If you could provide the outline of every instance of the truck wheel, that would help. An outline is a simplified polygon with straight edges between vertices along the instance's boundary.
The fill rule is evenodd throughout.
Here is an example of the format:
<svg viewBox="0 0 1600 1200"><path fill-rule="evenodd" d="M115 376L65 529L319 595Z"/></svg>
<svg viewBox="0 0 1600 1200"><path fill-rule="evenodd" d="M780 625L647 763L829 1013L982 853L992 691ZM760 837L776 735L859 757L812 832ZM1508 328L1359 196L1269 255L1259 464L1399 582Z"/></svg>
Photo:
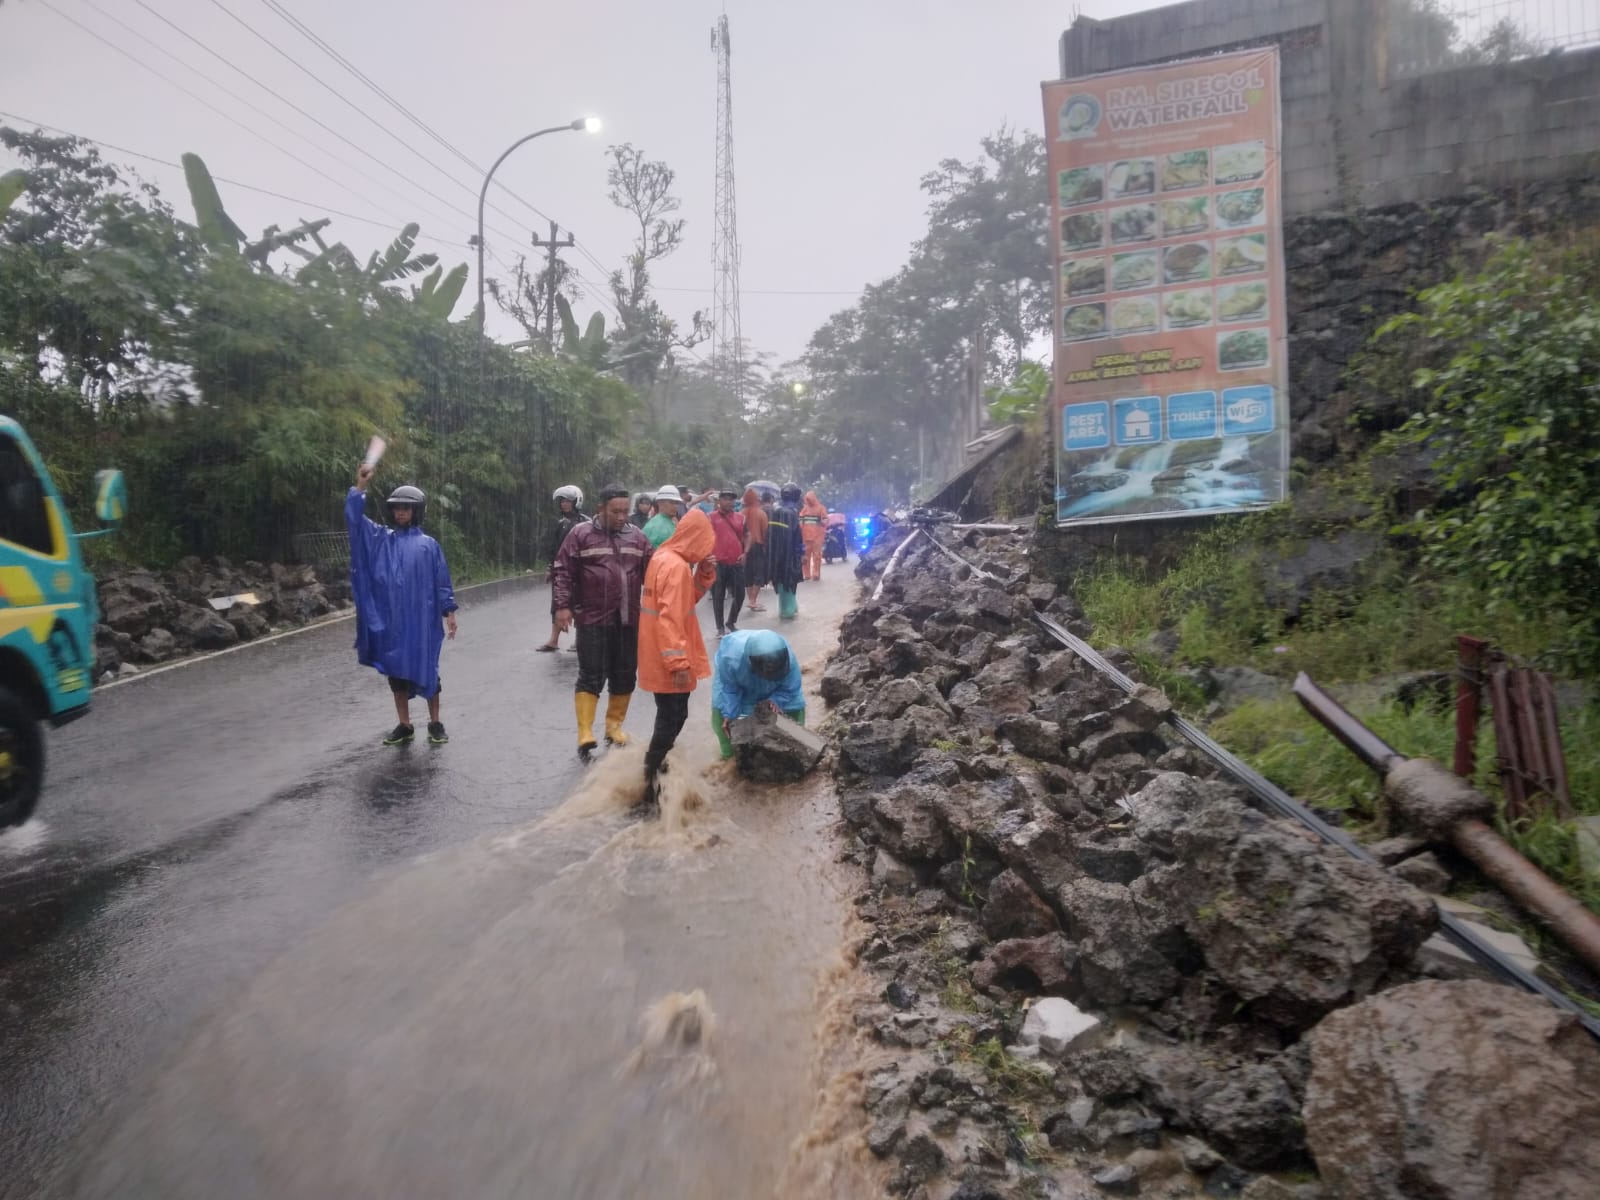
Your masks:
<svg viewBox="0 0 1600 1200"><path fill-rule="evenodd" d="M21 824L32 815L40 793L44 769L44 745L38 722L32 717L26 704L11 690L0 687L0 829Z"/></svg>

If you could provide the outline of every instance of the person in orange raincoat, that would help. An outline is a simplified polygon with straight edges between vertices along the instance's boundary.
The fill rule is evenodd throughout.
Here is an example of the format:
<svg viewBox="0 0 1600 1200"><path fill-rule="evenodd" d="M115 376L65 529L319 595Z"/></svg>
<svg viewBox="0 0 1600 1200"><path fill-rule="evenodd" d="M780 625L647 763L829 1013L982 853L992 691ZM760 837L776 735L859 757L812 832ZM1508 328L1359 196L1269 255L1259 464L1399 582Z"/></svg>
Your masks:
<svg viewBox="0 0 1600 1200"><path fill-rule="evenodd" d="M690 694L699 680L710 677L710 663L694 607L716 579L716 563L713 555L714 533L709 517L698 509L689 509L670 537L654 552L646 572L640 606L639 655L639 686L654 694L656 706L655 728L645 756L646 805L658 799L657 775L665 769L664 761L687 719Z"/></svg>
<svg viewBox="0 0 1600 1200"><path fill-rule="evenodd" d="M827 510L813 490L806 492L799 516L804 547L803 580L820 580L821 576Z"/></svg>

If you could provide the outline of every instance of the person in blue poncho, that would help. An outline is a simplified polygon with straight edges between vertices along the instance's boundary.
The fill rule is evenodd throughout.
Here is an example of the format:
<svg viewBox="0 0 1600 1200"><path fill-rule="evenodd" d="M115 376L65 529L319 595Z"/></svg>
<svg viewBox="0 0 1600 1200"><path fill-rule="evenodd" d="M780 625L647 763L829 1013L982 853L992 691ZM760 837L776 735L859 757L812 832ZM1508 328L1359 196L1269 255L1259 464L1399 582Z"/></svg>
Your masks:
<svg viewBox="0 0 1600 1200"><path fill-rule="evenodd" d="M385 528L364 515L366 490L374 469L363 463L346 498L345 512L350 543L352 589L356 607L356 646L359 662L387 676L399 722L382 743L387 746L405 745L415 738L408 701L423 696L429 709L429 743L441 744L449 740L440 718L439 656L446 633L453 640L457 631L457 605L445 557L437 541L421 531L427 496L410 484L395 489L386 502L393 528Z"/></svg>
<svg viewBox="0 0 1600 1200"><path fill-rule="evenodd" d="M760 706L772 706L803 726L806 717L800 667L785 638L772 630L743 630L730 633L720 642L713 666L712 691L712 723L724 759L732 758L733 750L728 727L737 718L753 715Z"/></svg>

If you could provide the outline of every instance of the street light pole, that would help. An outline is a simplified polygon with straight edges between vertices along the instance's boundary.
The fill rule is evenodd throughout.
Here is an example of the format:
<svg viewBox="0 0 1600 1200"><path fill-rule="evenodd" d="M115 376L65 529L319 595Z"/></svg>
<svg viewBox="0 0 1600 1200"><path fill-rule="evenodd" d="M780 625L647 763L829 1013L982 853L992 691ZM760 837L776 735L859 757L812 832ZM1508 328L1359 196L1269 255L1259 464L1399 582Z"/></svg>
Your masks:
<svg viewBox="0 0 1600 1200"><path fill-rule="evenodd" d="M476 245L477 253L477 285L478 327L481 338L484 333L486 321L484 263L484 213L487 191L496 170L511 153L527 142L548 134L564 131L575 131L598 132L601 126L599 119L594 117L585 117L568 123L539 130L516 141L498 157L485 175L478 200ZM480 341L480 367L482 359L482 347Z"/></svg>
<svg viewBox="0 0 1600 1200"><path fill-rule="evenodd" d="M486 331L484 215L487 191L495 172L508 156L525 143L548 134L564 131L598 132L602 126L598 117L589 116L565 124L542 129L521 138L508 147L494 162L485 175L479 194L477 212L477 232L474 240L477 253L477 365L478 399L483 397ZM440 429L440 472L442 481L445 467L444 431Z"/></svg>

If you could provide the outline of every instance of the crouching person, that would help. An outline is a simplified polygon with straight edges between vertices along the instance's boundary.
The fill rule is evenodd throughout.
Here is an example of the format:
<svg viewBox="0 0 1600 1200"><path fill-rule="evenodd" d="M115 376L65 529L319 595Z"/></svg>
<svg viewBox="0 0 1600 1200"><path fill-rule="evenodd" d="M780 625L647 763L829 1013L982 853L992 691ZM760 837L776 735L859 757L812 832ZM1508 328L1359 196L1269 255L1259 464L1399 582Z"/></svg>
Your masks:
<svg viewBox="0 0 1600 1200"><path fill-rule="evenodd" d="M713 671L712 700L712 722L724 760L734 756L729 730L732 721L753 715L762 705L777 710L802 726L805 722L805 707L800 667L786 639L772 630L745 630L729 634L719 645Z"/></svg>

